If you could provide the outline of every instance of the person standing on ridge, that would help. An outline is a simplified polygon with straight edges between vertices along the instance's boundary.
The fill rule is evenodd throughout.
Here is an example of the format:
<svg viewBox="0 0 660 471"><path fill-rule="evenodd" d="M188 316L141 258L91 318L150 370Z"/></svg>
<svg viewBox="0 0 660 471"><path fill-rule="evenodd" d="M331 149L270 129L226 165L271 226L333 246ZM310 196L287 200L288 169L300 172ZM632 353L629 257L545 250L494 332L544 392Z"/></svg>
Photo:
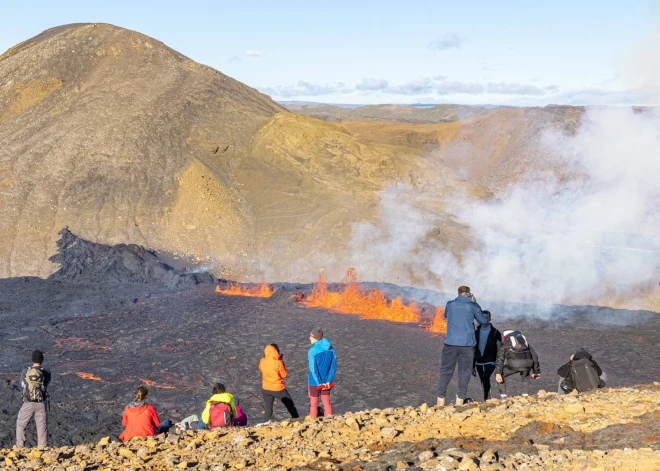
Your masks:
<svg viewBox="0 0 660 471"><path fill-rule="evenodd" d="M455 368L458 363L458 380L456 405L463 405L466 397L470 378L474 365L474 357L476 342L474 320L481 324L487 324L488 320L477 303L468 286L461 286L458 290L458 298L447 303L444 315L447 321L447 331L443 348L437 392L437 406L444 406L448 385L452 378Z"/></svg>
<svg viewBox="0 0 660 471"><path fill-rule="evenodd" d="M482 324L476 328L475 335L477 343L474 351L475 372L479 378L482 385L484 396L484 400L488 400L492 396L490 395L491 385L491 377L495 369L497 355L502 343L502 335L491 323L491 315L490 311L484 310L483 312L489 322L486 324Z"/></svg>
<svg viewBox="0 0 660 471"><path fill-rule="evenodd" d="M328 339L324 337L323 331L319 328L315 328L310 334L309 338L312 345L308 351L309 372L308 381L308 393L310 401L310 416L314 417L318 417L318 404L320 395L323 406L324 416L328 416L332 415L332 409L330 401L330 391L334 386L333 382L336 371L336 354Z"/></svg>
<svg viewBox="0 0 660 471"><path fill-rule="evenodd" d="M34 416L37 433L37 443L39 447L46 447L48 430L47 421L47 415L48 397L47 388L51 380L51 372L47 369L42 367L44 356L43 352L36 350L32 352L32 365L21 372L21 384L23 391L23 403L18 413L16 425L16 444L17 448L23 448L25 443L25 429L31 418Z"/></svg>
<svg viewBox="0 0 660 471"><path fill-rule="evenodd" d="M273 412L273 403L275 399L281 402L287 409L292 418L298 418L299 414L291 397L285 386L284 380L287 376L287 371L277 344L268 344L264 350L264 357L260 359L259 368L262 374L262 393L265 410L265 418L266 422L270 422Z"/></svg>

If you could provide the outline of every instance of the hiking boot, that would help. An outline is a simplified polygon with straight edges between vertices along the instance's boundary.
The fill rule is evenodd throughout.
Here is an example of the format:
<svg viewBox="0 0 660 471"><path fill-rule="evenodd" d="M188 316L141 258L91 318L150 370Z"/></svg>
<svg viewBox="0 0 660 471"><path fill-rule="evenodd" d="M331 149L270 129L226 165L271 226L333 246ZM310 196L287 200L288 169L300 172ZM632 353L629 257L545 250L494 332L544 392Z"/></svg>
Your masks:
<svg viewBox="0 0 660 471"><path fill-rule="evenodd" d="M445 405L445 398L442 398L438 397L437 400L436 406L439 407L444 407Z"/></svg>
<svg viewBox="0 0 660 471"><path fill-rule="evenodd" d="M456 400L456 406L460 406L464 404L465 400L457 397Z"/></svg>

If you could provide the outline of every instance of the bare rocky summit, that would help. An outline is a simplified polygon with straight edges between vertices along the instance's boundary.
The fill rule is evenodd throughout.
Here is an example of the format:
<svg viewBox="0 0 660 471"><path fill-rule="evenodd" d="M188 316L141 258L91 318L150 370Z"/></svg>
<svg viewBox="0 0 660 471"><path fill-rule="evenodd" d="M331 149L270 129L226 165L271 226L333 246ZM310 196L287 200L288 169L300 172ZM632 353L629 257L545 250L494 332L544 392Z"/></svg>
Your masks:
<svg viewBox="0 0 660 471"><path fill-rule="evenodd" d="M47 275L56 269L47 259L56 251L57 232L68 225L74 233L94 242L136 244L202 262L218 275L242 279L291 279L294 275L308 280L319 272L320 262L346 249L352 222L377 220L378 194L383 188L405 183L426 195L420 203L434 220L452 220L443 207L443 198L456 190L487 197L488 190L456 174L453 170L402 146L364 142L342 127L290 113L267 97L213 69L197 63L152 38L107 24L77 24L53 28L16 46L0 56L0 252L0 276ZM456 230L443 233L443 240L461 246L465 235Z"/></svg>
<svg viewBox="0 0 660 471"><path fill-rule="evenodd" d="M406 469L429 470L510 470L517 469L570 470L655 470L660 466L660 414L657 409L660 401L660 382L651 386L599 391L591 394L562 396L541 392L538 397L520 397L458 407L450 406L440 408L426 406L370 410L322 419L285 420L271 425L163 435L146 439L135 439L125 444L113 442L107 437L94 444L45 449L0 450L0 461L8 470L27 469L81 470L90 469L155 469L239 470L244 469L275 470L387 470Z"/></svg>

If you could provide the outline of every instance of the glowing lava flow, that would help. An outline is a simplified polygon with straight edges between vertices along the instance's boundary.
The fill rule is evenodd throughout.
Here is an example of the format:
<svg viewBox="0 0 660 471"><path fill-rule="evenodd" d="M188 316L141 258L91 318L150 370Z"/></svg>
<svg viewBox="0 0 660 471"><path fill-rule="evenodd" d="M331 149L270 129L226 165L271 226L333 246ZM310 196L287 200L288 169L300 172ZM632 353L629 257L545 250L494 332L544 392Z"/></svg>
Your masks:
<svg viewBox="0 0 660 471"><path fill-rule="evenodd" d="M251 288L242 287L237 284L229 284L229 288L221 289L217 284L215 291L217 293L233 296L242 296L253 297L268 298L272 296L274 292L265 282L261 282L257 287Z"/></svg>
<svg viewBox="0 0 660 471"><path fill-rule="evenodd" d="M432 324L427 327L427 331L435 333L446 333L447 329L447 324L446 320L444 316L445 309L440 307L436 307L435 315Z"/></svg>
<svg viewBox="0 0 660 471"><path fill-rule="evenodd" d="M75 374L81 378L83 379L90 380L98 381L102 381L102 378L98 377L91 373L83 372L76 372Z"/></svg>
<svg viewBox="0 0 660 471"><path fill-rule="evenodd" d="M395 322L420 322L420 312L415 302L405 305L400 296L389 302L383 292L375 289L366 294L360 291L355 270L351 268L347 272L345 277L342 281L343 288L338 292L329 292L322 273L319 278L310 295L300 302L307 307L322 307L339 313L359 315L368 319L380 319Z"/></svg>
<svg viewBox="0 0 660 471"><path fill-rule="evenodd" d="M175 386L167 385L160 385L154 381L147 379L141 378L141 381L145 383L146 385L162 389L176 389Z"/></svg>

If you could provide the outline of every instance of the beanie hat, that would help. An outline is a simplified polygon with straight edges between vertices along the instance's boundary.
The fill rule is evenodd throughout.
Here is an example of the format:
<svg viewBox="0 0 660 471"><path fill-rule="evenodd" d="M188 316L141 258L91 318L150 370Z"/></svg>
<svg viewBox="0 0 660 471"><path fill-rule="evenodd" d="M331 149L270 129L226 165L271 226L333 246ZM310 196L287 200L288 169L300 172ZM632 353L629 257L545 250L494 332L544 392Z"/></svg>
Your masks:
<svg viewBox="0 0 660 471"><path fill-rule="evenodd" d="M322 328L317 327L310 334L314 339L319 340L322 338L323 338L323 331L320 329Z"/></svg>
<svg viewBox="0 0 660 471"><path fill-rule="evenodd" d="M36 350L32 352L32 362L40 364L43 363L44 357L43 353L41 351L37 350Z"/></svg>

